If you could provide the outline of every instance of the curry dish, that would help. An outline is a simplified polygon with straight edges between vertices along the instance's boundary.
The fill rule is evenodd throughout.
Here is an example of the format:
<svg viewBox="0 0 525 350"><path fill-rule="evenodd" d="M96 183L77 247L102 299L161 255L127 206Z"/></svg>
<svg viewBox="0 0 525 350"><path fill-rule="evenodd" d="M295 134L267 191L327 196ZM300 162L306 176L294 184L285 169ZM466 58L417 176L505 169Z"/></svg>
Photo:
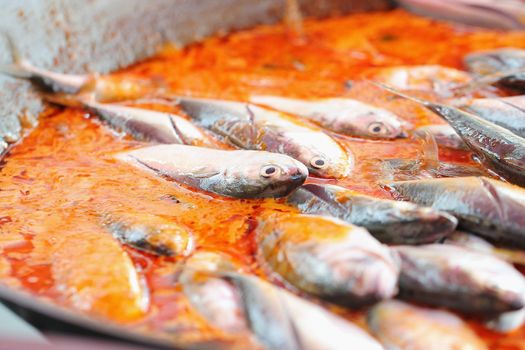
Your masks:
<svg viewBox="0 0 525 350"><path fill-rule="evenodd" d="M111 128L88 109L75 107L61 107L50 104L36 126L4 158L0 175L0 272L3 283L76 311L139 331L180 342L208 341L233 337L210 323L192 307L180 284L181 267L190 251L222 252L245 273L257 276L323 307L367 329L366 316L370 306L354 307L317 297L285 281L271 270L271 264L262 263L256 232L274 213L300 213L283 198L240 199L225 197L171 181L119 160L115 155L154 145ZM525 33L493 31L435 21L396 10L391 12L362 14L304 22L304 33L294 33L284 25L263 26L209 39L182 49L167 47L154 57L123 70L101 78L116 85L126 79L140 85L137 98L120 101L123 105L187 116L179 105L168 102L171 95L248 102L253 95L280 96L305 100L346 96L393 112L414 129L433 124L446 125L443 119L423 107L389 92L370 81L384 81L392 85L390 67L432 65L464 70L463 57L469 53L496 48L525 46ZM415 179L423 172L433 172L433 143L424 138L366 139L325 131L354 158L355 165L348 176L337 178L308 177L306 184L334 184L380 198L391 198L390 191L379 185L386 181ZM181 254L156 254L153 250L136 249L116 238L106 224L114 219L127 223L174 225L181 234L176 244ZM525 327L505 334L488 330L474 314L458 313L490 349L525 349ZM496 177L473 159L471 151L440 146L439 161L460 167L470 174ZM462 97L495 97L508 95L510 91L491 86L485 86ZM436 82L422 78L416 96L429 100L441 98L435 89L425 87ZM434 78L446 83L461 84L463 79L438 70ZM205 130L215 148L230 150L234 147ZM297 224L289 229L308 232L308 228ZM312 121L304 121L305 125L317 127Z"/></svg>

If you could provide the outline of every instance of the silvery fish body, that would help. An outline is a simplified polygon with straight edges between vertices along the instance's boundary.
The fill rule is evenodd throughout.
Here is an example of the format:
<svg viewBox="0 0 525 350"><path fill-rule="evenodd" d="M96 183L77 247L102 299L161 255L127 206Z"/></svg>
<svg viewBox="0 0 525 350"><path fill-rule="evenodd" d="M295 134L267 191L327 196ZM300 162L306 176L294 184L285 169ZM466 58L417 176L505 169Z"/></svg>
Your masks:
<svg viewBox="0 0 525 350"><path fill-rule="evenodd" d="M464 63L468 70L478 75L485 75L500 72L519 70L525 68L525 50L508 47L498 49L481 51L468 54L464 59Z"/></svg>
<svg viewBox="0 0 525 350"><path fill-rule="evenodd" d="M204 146L211 145L208 137L197 127L187 120L175 114L155 111L112 104L106 104L93 101L84 101L83 105L94 112L103 120L107 122L114 128L131 134L136 139L168 144L184 144L198 146Z"/></svg>
<svg viewBox="0 0 525 350"><path fill-rule="evenodd" d="M344 135L371 138L384 139L393 139L407 136L403 128L410 125L390 111L370 105L360 101L347 98L331 98L312 100L305 100L273 96L252 96L249 100L253 103L263 105L288 113L304 117L325 128Z"/></svg>
<svg viewBox="0 0 525 350"><path fill-rule="evenodd" d="M352 224L366 228L373 236L383 243L392 244L420 244L436 242L454 231L458 221L449 214L411 203L378 198L366 195L334 185L307 184L300 187L287 197L287 201L295 206L304 213L308 214L327 215L332 216Z"/></svg>
<svg viewBox="0 0 525 350"><path fill-rule="evenodd" d="M451 312L420 307L396 300L388 300L378 304L369 311L367 319L370 331L384 345L387 350L489 350L483 342L465 322Z"/></svg>
<svg viewBox="0 0 525 350"><path fill-rule="evenodd" d="M473 114L511 131L515 134L521 137L525 137L525 96L513 96L511 97L476 99L460 104L459 107Z"/></svg>
<svg viewBox="0 0 525 350"><path fill-rule="evenodd" d="M459 226L467 231L474 232L492 241L517 247L525 247L525 193L525 189L496 180L483 177L465 177L461 178L444 178L394 182L385 185L393 193L394 197L406 199L419 204L429 206L437 210L445 211L455 216L459 221Z"/></svg>
<svg viewBox="0 0 525 350"><path fill-rule="evenodd" d="M521 310L525 305L525 279L521 273L508 263L489 254L480 253L459 247L440 244L433 244L421 246L397 246L392 248L398 253L401 260L401 271L399 281L400 295L405 299L436 306L452 308L463 312L487 316L495 316L506 312Z"/></svg>
<svg viewBox="0 0 525 350"><path fill-rule="evenodd" d="M265 349L272 350L288 349L293 350L343 350L351 346L363 350L383 350L382 346L365 332L353 324L312 303L302 299L284 290L274 286L256 277L241 273L226 257L213 253L200 252L187 261L180 278L184 293L189 299L193 307L211 324L229 335L251 337L253 342Z"/></svg>
<svg viewBox="0 0 525 350"><path fill-rule="evenodd" d="M507 29L520 29L525 28L525 9L522 1L518 0L492 1L494 0L399 0L400 5L417 14L428 16L433 18L449 20L470 25L492 28Z"/></svg>
<svg viewBox="0 0 525 350"><path fill-rule="evenodd" d="M454 245L480 252L482 253L491 254L510 263L518 265L525 266L525 251L516 249L496 247L492 244L481 237L467 232L459 231L455 231L444 239L442 243L447 244Z"/></svg>
<svg viewBox="0 0 525 350"><path fill-rule="evenodd" d="M237 150L229 151L182 145L159 145L139 149L119 154L117 158L171 180L176 181L191 187L225 196L239 198L256 198L285 196L304 182L308 174L307 168L301 163L285 155L261 151Z"/></svg>
<svg viewBox="0 0 525 350"><path fill-rule="evenodd" d="M343 305L361 305L392 297L397 292L396 287L398 272L397 260L387 247L382 245L363 228L347 224L339 220L321 216L298 214L274 215L260 219L256 234L260 257L267 268L290 285L303 291Z"/></svg>
<svg viewBox="0 0 525 350"><path fill-rule="evenodd" d="M210 130L234 146L244 149L255 149L284 154L288 155L302 162L309 170L311 174L323 177L334 178L341 178L349 175L354 165L353 155L349 153L334 140L320 129L300 124L295 120L281 113L253 105L239 102L180 97L180 106L195 120L197 124Z"/></svg>

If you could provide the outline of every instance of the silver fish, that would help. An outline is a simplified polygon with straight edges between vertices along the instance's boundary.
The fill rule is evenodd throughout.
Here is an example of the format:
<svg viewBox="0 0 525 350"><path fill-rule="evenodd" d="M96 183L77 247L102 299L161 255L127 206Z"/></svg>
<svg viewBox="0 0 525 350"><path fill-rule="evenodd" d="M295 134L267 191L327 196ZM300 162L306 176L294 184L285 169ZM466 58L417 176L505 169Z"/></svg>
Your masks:
<svg viewBox="0 0 525 350"><path fill-rule="evenodd" d="M415 134L423 136L428 133L434 138L437 144L443 147L460 150L465 150L469 148L465 144L461 138L450 125L444 124L437 124L435 125L429 125L420 127L415 130Z"/></svg>
<svg viewBox="0 0 525 350"><path fill-rule="evenodd" d="M499 72L514 71L525 68L525 49L520 49L508 47L509 48L503 48L492 50L488 50L476 52L466 55L463 62L470 72L480 75L486 75Z"/></svg>
<svg viewBox="0 0 525 350"><path fill-rule="evenodd" d="M523 248L525 243L525 189L496 180L483 177L465 177L461 178L447 178L407 181L393 182L385 185L393 193L394 197L406 199L419 204L430 206L435 209L448 212L457 217L459 221L459 226L467 231L474 232L495 242Z"/></svg>
<svg viewBox="0 0 525 350"><path fill-rule="evenodd" d="M492 244L481 237L464 231L456 231L446 237L442 242L446 244L454 245L487 254L491 254L510 263L518 265L525 266L525 251L516 249L496 247Z"/></svg>
<svg viewBox="0 0 525 350"><path fill-rule="evenodd" d="M260 220L256 233L260 256L269 269L289 284L301 290L333 302L345 305L361 305L392 297L397 292L396 287L398 272L397 261L388 249L371 236L365 229L345 223L337 219L320 216L297 214L275 214Z"/></svg>
<svg viewBox="0 0 525 350"><path fill-rule="evenodd" d="M121 212L122 213L106 213L102 215L102 224L121 242L134 248L158 255L167 256L187 256L191 254L195 245L193 236L189 229L177 223L162 217L153 214Z"/></svg>
<svg viewBox="0 0 525 350"><path fill-rule="evenodd" d="M397 90L382 84L376 84L387 90L402 97L413 101L423 106L444 118L455 130L469 148L472 151L478 156L479 160L492 170L509 181L519 185L525 185L525 139L504 128L470 113L448 105L436 103L412 97L402 93Z"/></svg>
<svg viewBox="0 0 525 350"><path fill-rule="evenodd" d="M83 101L83 106L94 112L101 119L107 122L115 129L129 133L137 139L169 144L184 144L198 146L208 146L212 145L208 137L197 127L187 120L180 116L174 114L124 106L113 104L108 104L91 101Z"/></svg>
<svg viewBox="0 0 525 350"><path fill-rule="evenodd" d="M490 28L511 29L520 29L525 28L525 8L522 1L518 0L492 1L494 0L397 0L401 5L414 13L440 19L444 19L465 24Z"/></svg>
<svg viewBox="0 0 525 350"><path fill-rule="evenodd" d="M304 182L308 174L307 168L301 163L285 155L261 151L235 150L229 151L182 145L159 145L135 150L123 153L117 156L120 159L164 177L184 184L191 187L225 196L239 198L256 198L285 196Z"/></svg>
<svg viewBox="0 0 525 350"><path fill-rule="evenodd" d="M301 299L256 277L241 273L223 256L212 253L198 253L187 261L180 278L183 287L183 291L191 303L208 322L230 335L244 335L248 333L265 349L271 350L290 349L318 350L323 349L329 350L348 349L348 345L363 350L382 350L381 345L360 328L312 303Z"/></svg>
<svg viewBox="0 0 525 350"><path fill-rule="evenodd" d="M481 253L455 246L438 244L419 246L397 246L392 249L399 254L401 261L401 271L399 279L400 297L430 305L446 307L468 313L491 316L511 311L516 311L525 307L525 279L522 274L511 265L506 262L488 254Z"/></svg>
<svg viewBox="0 0 525 350"><path fill-rule="evenodd" d="M382 243L393 244L420 244L436 242L453 232L457 224L457 219L449 214L411 203L378 198L366 195L337 186L331 185L306 184L300 187L287 197L287 202L296 206L302 213L332 216L352 224L366 228L370 233Z"/></svg>
<svg viewBox="0 0 525 350"><path fill-rule="evenodd" d="M406 137L407 135L404 129L410 125L391 112L353 99L345 98L331 98L312 100L304 100L273 96L250 96L250 102L263 105L288 113L304 117L325 128L344 135L380 139L393 139Z"/></svg>
<svg viewBox="0 0 525 350"><path fill-rule="evenodd" d="M430 164L423 160L401 159L386 159L382 160L374 160L380 165L382 177L381 176L382 181L395 181L414 180L430 178L456 177L475 176L483 176L488 174L485 170L475 166L457 163L442 162L440 161L436 164Z"/></svg>
<svg viewBox="0 0 525 350"><path fill-rule="evenodd" d="M242 149L255 149L284 154L288 155L300 161L307 166L311 174L323 177L338 178L348 176L354 165L353 155L348 153L333 139L319 129L303 125L281 113L253 105L238 102L180 97L180 103L185 112L189 114L199 125L208 129L224 138L224 140Z"/></svg>
<svg viewBox="0 0 525 350"><path fill-rule="evenodd" d="M457 101L458 107L484 119L511 131L522 138L525 137L525 96L512 96L514 97L495 98L473 99L469 101Z"/></svg>
<svg viewBox="0 0 525 350"><path fill-rule="evenodd" d="M465 85L471 81L470 75L465 72L452 68L436 65L425 65L421 66L401 66L397 67L383 68L373 75L374 80L383 82L387 84L403 90L419 90L434 91L441 94L448 94L454 88Z"/></svg>
<svg viewBox="0 0 525 350"><path fill-rule="evenodd" d="M419 307L396 300L390 300L379 303L369 311L367 319L369 328L374 336L380 340L387 350L488 350L488 348L478 336L457 316L450 312Z"/></svg>

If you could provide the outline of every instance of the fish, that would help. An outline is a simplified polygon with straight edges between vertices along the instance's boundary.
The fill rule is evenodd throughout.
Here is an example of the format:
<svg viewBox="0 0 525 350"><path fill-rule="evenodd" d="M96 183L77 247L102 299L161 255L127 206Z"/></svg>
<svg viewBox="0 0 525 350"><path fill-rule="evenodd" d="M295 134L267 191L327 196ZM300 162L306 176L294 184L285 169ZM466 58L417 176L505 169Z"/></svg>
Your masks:
<svg viewBox="0 0 525 350"><path fill-rule="evenodd" d="M420 104L445 119L454 129L473 153L478 157L478 160L496 173L512 183L525 186L525 139L504 128L471 113L464 111L452 106L428 101L409 96L383 84L377 83L375 84L391 92Z"/></svg>
<svg viewBox="0 0 525 350"><path fill-rule="evenodd" d="M377 198L334 185L324 184L304 184L287 197L287 203L294 205L303 213L310 214L332 216L354 225L366 228L372 235L382 243L389 244L422 244L436 242L453 233L457 225L457 219L452 215L429 208L420 206L413 203Z"/></svg>
<svg viewBox="0 0 525 350"><path fill-rule="evenodd" d="M230 335L251 335L255 343L268 350L290 349L288 350L348 349L349 343L361 350L383 350L382 346L364 331L352 323L343 319L313 303L298 297L259 278L242 272L221 253L199 252L186 261L179 280L183 287L183 291L193 306L208 322Z"/></svg>
<svg viewBox="0 0 525 350"><path fill-rule="evenodd" d="M387 247L378 242L366 229L346 223L338 219L323 216L302 214L276 214L261 218L255 232L259 258L270 273L294 288L334 303L346 306L361 306L394 296L397 292L398 262Z"/></svg>
<svg viewBox="0 0 525 350"><path fill-rule="evenodd" d="M465 164L439 161L436 166L429 166L424 161L411 159L397 159L386 159L378 160L374 159L374 162L380 165L381 181L399 181L414 180L432 178L455 177L478 176L485 176L489 173L482 168Z"/></svg>
<svg viewBox="0 0 525 350"><path fill-rule="evenodd" d="M116 131L128 133L136 140L154 142L164 144L182 144L214 148L215 144L211 140L204 132L182 116L172 113L162 112L140 108L132 107L114 103L102 103L98 102L91 96L71 96L56 94L44 94L43 96L46 101L63 106L70 107L78 107L86 109L108 124Z"/></svg>
<svg viewBox="0 0 525 350"><path fill-rule="evenodd" d="M51 275L56 287L55 292L60 294L62 301L79 312L86 313L101 319L110 320L124 324L132 324L146 317L150 306L149 291L146 283L135 267L131 258L111 235L105 235L98 231L96 226L87 220L83 227L64 227L56 236L53 244L47 243L48 253L51 257L50 269Z"/></svg>
<svg viewBox="0 0 525 350"><path fill-rule="evenodd" d="M454 245L480 252L493 255L512 264L525 266L525 252L521 250L508 248L497 247L481 237L477 236L477 235L462 231L456 231L443 239L441 243Z"/></svg>
<svg viewBox="0 0 525 350"><path fill-rule="evenodd" d="M354 166L354 156L328 135L320 129L301 124L288 116L281 113L250 104L232 101L225 101L210 99L179 97L179 103L182 108L198 125L207 129L223 138L226 142L242 149L253 149L285 154L302 162L309 170L310 174L317 176L329 178L343 178L349 175Z"/></svg>
<svg viewBox="0 0 525 350"><path fill-rule="evenodd" d="M455 246L442 244L430 244L418 246L396 246L391 248L399 255L401 262L401 269L399 280L400 298L428 305L448 308L469 314L485 316L495 316L504 313L519 310L525 308L525 277L510 264L489 254L481 253Z"/></svg>
<svg viewBox="0 0 525 350"><path fill-rule="evenodd" d="M0 65L0 73L16 78L29 80L44 92L61 93L69 95L79 95L90 96L100 102L112 102L135 99L152 92L161 90L160 82L155 82L131 76L125 77L106 77L99 74L69 74L61 73L37 67L27 60L23 59L12 64L6 65Z"/></svg>
<svg viewBox="0 0 525 350"><path fill-rule="evenodd" d="M479 76L488 75L500 72L513 71L525 69L525 50L511 47L505 47L492 50L486 50L470 53L464 57L463 62L469 71Z"/></svg>
<svg viewBox="0 0 525 350"><path fill-rule="evenodd" d="M389 139L404 138L408 136L404 129L411 125L404 121L395 114L385 109L376 107L357 100L346 98L331 98L311 100L305 100L273 96L259 96L255 95L250 97L250 102L257 104L267 106L288 113L303 117L322 127L343 135L377 139Z"/></svg>
<svg viewBox="0 0 525 350"><path fill-rule="evenodd" d="M525 28L525 8L521 0L508 0L504 1L482 0L398 0L399 4L408 10L417 14L439 19L443 19L469 25L499 29L521 29Z"/></svg>
<svg viewBox="0 0 525 350"><path fill-rule="evenodd" d="M372 79L392 86L402 90L416 90L433 91L439 94L449 94L451 90L459 86L463 86L472 80L471 76L467 73L463 71L438 65L424 65L420 66L402 66L386 68L382 68L372 75Z"/></svg>
<svg viewBox="0 0 525 350"><path fill-rule="evenodd" d="M446 124L435 124L433 125L428 125L420 127L414 130L415 135L423 136L428 133L432 136L438 145L444 147L457 150L465 150L469 148L465 144L461 138L450 125Z"/></svg>
<svg viewBox="0 0 525 350"><path fill-rule="evenodd" d="M243 150L222 150L191 146L171 144L147 147L121 153L116 156L118 159L163 177L186 185L192 188L214 193L223 196L237 198L260 198L285 196L304 182L308 175L308 170L303 164L288 156L263 151Z"/></svg>
<svg viewBox="0 0 525 350"><path fill-rule="evenodd" d="M458 227L477 234L499 244L514 247L525 248L525 218L523 214L525 209L525 189L497 180L484 177L464 177L460 178L446 178L404 181L385 183L384 187L392 193L395 198L404 199L442 211L450 213L458 219Z"/></svg>
<svg viewBox="0 0 525 350"><path fill-rule="evenodd" d="M367 317L367 323L371 332L384 346L388 350L488 350L488 348L476 334L462 319L451 312L420 307L398 300L381 301L369 311Z"/></svg>
<svg viewBox="0 0 525 350"><path fill-rule="evenodd" d="M53 71L36 66L31 62L22 56L13 41L10 35L3 33L10 53L12 63L0 64L0 74L4 74L16 78L29 80L44 91L74 95L89 95L94 97L98 101L115 101L120 100L135 99L140 97L151 91L161 90L163 88L156 82L135 77L120 77L116 78L104 77L97 73L83 74L67 74Z"/></svg>
<svg viewBox="0 0 525 350"><path fill-rule="evenodd" d="M493 98L485 98L473 99L465 101L459 100L454 102L458 107L504 128L525 139L525 96L511 96L513 97Z"/></svg>
<svg viewBox="0 0 525 350"><path fill-rule="evenodd" d="M195 242L193 235L189 229L173 221L160 216L145 213L129 212L122 212L118 213L105 213L101 215L101 221L103 226L116 238L122 243L143 251L157 255L173 257L186 256L190 255L194 248Z"/></svg>

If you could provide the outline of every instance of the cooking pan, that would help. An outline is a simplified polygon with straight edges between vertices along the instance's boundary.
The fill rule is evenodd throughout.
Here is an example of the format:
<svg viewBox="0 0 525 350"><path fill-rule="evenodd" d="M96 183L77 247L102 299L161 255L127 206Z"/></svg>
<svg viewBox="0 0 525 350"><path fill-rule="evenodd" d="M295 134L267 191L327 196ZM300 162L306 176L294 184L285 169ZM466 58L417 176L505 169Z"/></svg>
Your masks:
<svg viewBox="0 0 525 350"><path fill-rule="evenodd" d="M37 66L67 73L106 72L124 67L154 54L158 48L168 42L181 46L219 32L225 32L280 20L283 15L284 0L149 0L95 0L91 1L77 0L22 0L18 1L4 1L0 13L0 60L6 63L12 59L7 37L15 46L19 54L28 59ZM113 339L150 347L173 348L174 344L155 337L136 333L121 327L96 320L42 300L22 291L0 285L0 300L22 317L45 332L65 332L72 334ZM27 130L37 122L37 116L44 106L38 94L29 83L0 75L0 154L5 154L11 145L19 140ZM299 0L304 14L314 16L327 16L332 14L376 10L385 10L393 6L389 0Z"/></svg>

